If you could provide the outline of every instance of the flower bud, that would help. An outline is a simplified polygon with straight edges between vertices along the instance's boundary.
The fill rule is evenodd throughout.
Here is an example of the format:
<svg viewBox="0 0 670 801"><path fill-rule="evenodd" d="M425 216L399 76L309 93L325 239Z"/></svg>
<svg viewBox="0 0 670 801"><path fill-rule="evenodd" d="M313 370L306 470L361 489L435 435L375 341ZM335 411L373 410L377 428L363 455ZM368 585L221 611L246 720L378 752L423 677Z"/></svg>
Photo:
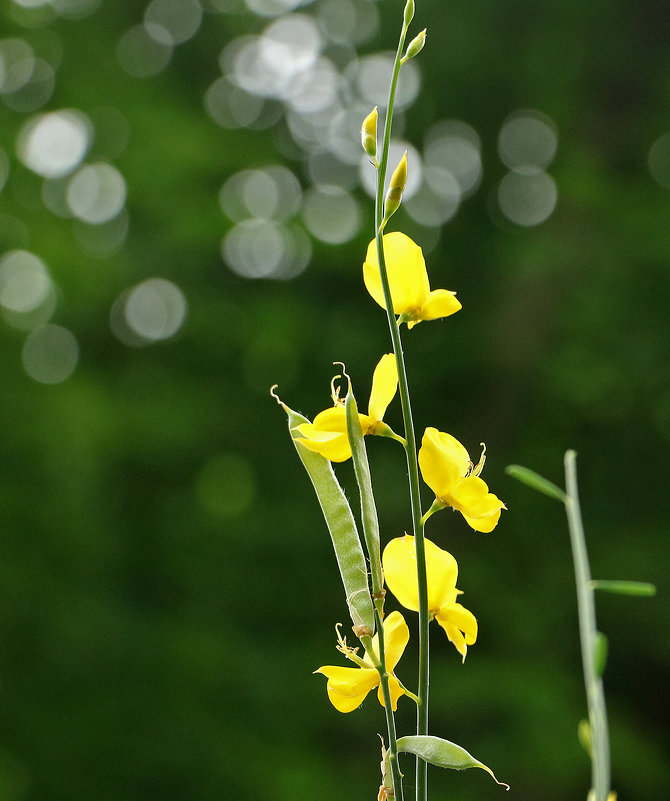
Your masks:
<svg viewBox="0 0 670 801"><path fill-rule="evenodd" d="M415 4L414 0L407 0L407 2L404 11L404 23L406 29L411 22L414 16L415 10Z"/></svg>
<svg viewBox="0 0 670 801"><path fill-rule="evenodd" d="M407 150L403 156L395 170L391 178L389 187L385 198L383 226L400 206L402 196L405 186L407 178Z"/></svg>
<svg viewBox="0 0 670 801"><path fill-rule="evenodd" d="M368 114L363 122L361 129L361 134L362 146L364 150L372 159L376 159L377 143L377 123L378 115L377 106Z"/></svg>
<svg viewBox="0 0 670 801"><path fill-rule="evenodd" d="M404 63L408 60L416 56L424 47L426 38L426 29L424 29L411 41L407 48L401 63Z"/></svg>

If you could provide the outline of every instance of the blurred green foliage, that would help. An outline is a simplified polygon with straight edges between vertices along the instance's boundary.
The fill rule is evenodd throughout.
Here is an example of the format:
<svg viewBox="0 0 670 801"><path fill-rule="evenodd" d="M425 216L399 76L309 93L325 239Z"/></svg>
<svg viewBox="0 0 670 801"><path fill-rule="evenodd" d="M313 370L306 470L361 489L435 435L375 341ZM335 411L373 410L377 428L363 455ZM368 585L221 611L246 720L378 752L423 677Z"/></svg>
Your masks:
<svg viewBox="0 0 670 801"><path fill-rule="evenodd" d="M76 334L80 361L68 380L48 386L28 377L20 359L26 332L2 323L0 417L3 421L0 469L0 801L129 801L133 799L371 799L376 794L382 712L373 700L346 717L331 709L315 667L335 661L333 624L347 617L327 533L268 387L276 382L286 402L310 416L326 407L333 360L344 360L360 397L366 399L372 367L389 348L384 317L362 288L360 265L370 236L371 208L360 189L368 225L339 247L315 241L308 271L293 281L251 280L234 275L221 260L220 239L231 226L216 198L226 178L244 168L285 162L307 188L309 181L298 147L288 148L285 122L260 130L219 128L204 111L203 94L219 73L218 54L235 37L260 31L268 22L234 2L209 3L198 34L177 47L167 68L150 78L133 77L120 69L115 50L126 29L141 22L145 4L104 1L87 15L46 15L40 25L26 25L28 3L2 0L0 35L62 50L53 94L43 110L116 108L128 124L126 146L95 140L88 158L112 159L128 185L129 234L122 248L102 259L84 252L71 221L51 213L40 200L42 180L15 158L17 134L30 114L0 104L0 145L9 157L10 175L0 195L0 252L24 248L46 261L60 291L53 321ZM458 558L465 603L479 618L480 638L463 665L444 638L433 637L432 731L461 744L492 767L518 801L585 799L590 766L577 741L577 722L585 714L569 544L562 508L503 475L507 463L525 464L562 486L562 454L568 446L578 450L582 503L594 578L654 581L656 599L598 598L599 625L611 641L606 686L612 734L613 782L621 800L654 801L670 796L667 681L670 652L667 588L669 496L666 485L670 431L670 192L653 181L647 166L648 149L670 126L669 8L658 0L448 3L420 0L415 25L429 29L421 57L422 93L404 120L404 137L418 144L433 121L454 117L470 123L481 136L484 171L481 188L442 230L424 230L400 211L393 224L425 243L433 285L457 289L464 311L444 322L422 324L405 337L417 425L448 429L474 453L481 439L489 446L485 479L510 508L493 535L477 535L446 511L429 522L428 535ZM495 148L505 117L519 108L537 108L556 122L559 150L550 170L559 190L556 211L537 227L516 227L491 212L495 187L505 171ZM109 330L110 309L121 292L155 275L176 283L188 301L188 319L175 337L144 347L128 347ZM397 536L409 525L402 453L386 440L369 444L384 537ZM430 773L434 797L484 801L502 792L483 773ZM379 0L380 30L359 52L372 53L393 47L401 3ZM399 730L412 730L413 710L401 701ZM397 672L411 686L414 668L409 651ZM399 427L399 410L390 408L387 420ZM341 478L355 496L346 464ZM318 1L298 10L317 14Z"/></svg>

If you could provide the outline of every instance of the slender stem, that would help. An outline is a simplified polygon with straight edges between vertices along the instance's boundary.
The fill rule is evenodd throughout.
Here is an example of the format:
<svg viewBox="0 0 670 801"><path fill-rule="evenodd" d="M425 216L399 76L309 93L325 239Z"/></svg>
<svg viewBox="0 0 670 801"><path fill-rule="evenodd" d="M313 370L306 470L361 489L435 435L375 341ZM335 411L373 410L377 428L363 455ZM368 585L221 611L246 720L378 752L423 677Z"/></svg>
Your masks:
<svg viewBox="0 0 670 801"><path fill-rule="evenodd" d="M394 797L395 801L404 801L402 778L398 761L397 737L389 681L389 675L386 669L386 663L384 633L380 612L375 608L375 622L379 647L379 659L375 661L375 654L370 645L366 645L366 649L379 673L383 695L389 745L389 760L391 767L393 783Z"/></svg>
<svg viewBox="0 0 670 801"><path fill-rule="evenodd" d="M602 678L596 674L595 658L597 635L594 595L579 502L576 469L576 453L569 449L564 457L567 496L565 502L573 556L577 593L579 626L583 668L591 734L592 786L596 801L606 801L610 790L610 759L607 717Z"/></svg>
<svg viewBox="0 0 670 801"><path fill-rule="evenodd" d="M419 475L416 444L406 369L399 329L394 313L384 254L383 238L381 228L383 216L384 190L392 123L394 100L407 28L409 23L405 22L402 28L394 63L389 93L383 139L381 160L379 164L375 211L377 253L390 333L398 371L399 392L401 399L405 439L405 447L408 471L413 531L416 547L419 604L419 661L417 721L417 734L428 734L429 656L429 623L425 553L420 495ZM427 763L417 757L416 776L416 801L427 801Z"/></svg>

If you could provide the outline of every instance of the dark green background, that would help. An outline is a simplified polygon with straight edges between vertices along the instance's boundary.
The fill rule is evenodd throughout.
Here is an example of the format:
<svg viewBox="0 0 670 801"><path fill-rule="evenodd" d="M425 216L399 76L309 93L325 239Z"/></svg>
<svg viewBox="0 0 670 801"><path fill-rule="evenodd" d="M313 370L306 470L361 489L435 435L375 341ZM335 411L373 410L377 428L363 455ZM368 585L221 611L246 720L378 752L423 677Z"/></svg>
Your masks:
<svg viewBox="0 0 670 801"><path fill-rule="evenodd" d="M231 273L220 259L220 240L231 224L222 214L216 196L225 178L242 169L281 162L282 121L267 131L223 130L204 113L202 95L217 75L220 49L235 36L260 32L268 22L250 13L207 13L197 36L177 48L168 69L146 81L123 73L115 58L116 43L128 27L141 21L145 3L107 1L83 19L56 18L43 29L19 25L13 3L3 0L0 32L32 41L49 29L63 42L63 58L48 109L115 107L128 119L129 144L114 161L128 183L129 238L123 250L105 260L81 252L69 221L54 216L39 201L40 180L14 158L16 134L27 116L0 105L0 144L11 157L11 177L0 195L1 249L26 248L46 260L62 294L53 322L71 329L80 343L80 362L69 380L50 387L29 379L20 363L24 334L2 323L0 414L0 801L49 801L373 799L376 795L382 710L373 698L347 717L332 710L316 666L338 662L333 626L347 617L326 529L268 387L277 382L284 400L310 417L326 406L333 360L344 360L365 404L372 367L389 347L384 316L363 289L360 268L372 220L355 240L338 247L315 242L310 268L294 281L246 280ZM463 603L479 617L480 635L464 666L436 626L432 662L432 730L465 746L511 784L510 800L566 801L586 798L590 770L575 733L585 709L568 536L561 506L504 476L507 463L525 464L561 484L563 451L578 450L583 509L594 576L653 581L660 591L654 600L599 596L599 625L611 640L606 686L612 733L613 783L621 801L657 801L670 796L668 758L668 523L670 194L648 174L648 147L670 127L670 12L659 0L450 3L420 0L413 32L428 27L429 41L420 58L423 90L406 120L405 136L418 144L431 122L451 116L470 123L483 139L483 185L443 230L428 259L433 285L457 290L465 310L445 322L423 324L404 337L418 431L431 424L456 435L474 455L483 439L489 447L485 478L509 508L493 535L474 534L458 516L444 512L429 524L428 535L458 558ZM550 171L558 185L559 205L545 224L526 229L493 222L489 199L504 171L495 149L500 124L517 108L538 108L557 123L560 149ZM109 309L122 290L156 274L177 283L189 302L188 320L176 338L143 348L125 347L109 329ZM387 441L369 443L385 540L409 527L402 452ZM431 771L433 798L485 801L506 795L481 772L443 773ZM360 54L393 47L402 4L382 0L380 32ZM416 655L409 649L397 672L412 687ZM413 727L412 704L401 699L398 724L402 734ZM285 163L309 186L300 159ZM418 233L400 212L393 226ZM397 402L387 420L400 428ZM354 493L347 464L341 478Z"/></svg>

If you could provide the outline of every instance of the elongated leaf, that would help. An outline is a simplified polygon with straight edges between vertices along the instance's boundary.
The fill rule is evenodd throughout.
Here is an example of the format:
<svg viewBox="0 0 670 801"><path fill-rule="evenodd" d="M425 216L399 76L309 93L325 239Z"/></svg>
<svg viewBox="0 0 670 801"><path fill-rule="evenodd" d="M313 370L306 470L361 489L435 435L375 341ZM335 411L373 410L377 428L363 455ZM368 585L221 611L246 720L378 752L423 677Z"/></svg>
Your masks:
<svg viewBox="0 0 670 801"><path fill-rule="evenodd" d="M593 589L600 590L612 593L634 596L647 597L656 595L656 588L653 584L646 582L618 580L595 580L590 583Z"/></svg>
<svg viewBox="0 0 670 801"><path fill-rule="evenodd" d="M498 780L491 769L476 759L464 749L456 744L431 735L415 735L398 738L397 744L399 752L411 753L430 763L439 767L460 770L471 768L479 768L485 770L494 780L498 784L509 790L509 785Z"/></svg>
<svg viewBox="0 0 670 801"><path fill-rule="evenodd" d="M519 465L510 465L504 470L507 474L534 489L554 499L565 502L566 498L565 492L556 485L544 478L534 471Z"/></svg>
<svg viewBox="0 0 670 801"><path fill-rule="evenodd" d="M361 502L361 517L365 541L369 558L374 594L381 594L383 589L383 576L381 564L379 527L377 510L373 494L370 470L364 438L360 423L356 401L350 383L345 404L348 436L351 448L355 474L359 490Z"/></svg>
<svg viewBox="0 0 670 801"><path fill-rule="evenodd" d="M361 545L356 524L346 497L334 473L330 462L324 457L301 446L297 441L300 437L299 432L294 431L295 427L309 420L279 401L287 414L289 430L298 454L308 474L314 488L329 530L345 591L346 598L353 624L356 629L367 629L371 635L374 631L374 614L368 581L366 560Z"/></svg>

